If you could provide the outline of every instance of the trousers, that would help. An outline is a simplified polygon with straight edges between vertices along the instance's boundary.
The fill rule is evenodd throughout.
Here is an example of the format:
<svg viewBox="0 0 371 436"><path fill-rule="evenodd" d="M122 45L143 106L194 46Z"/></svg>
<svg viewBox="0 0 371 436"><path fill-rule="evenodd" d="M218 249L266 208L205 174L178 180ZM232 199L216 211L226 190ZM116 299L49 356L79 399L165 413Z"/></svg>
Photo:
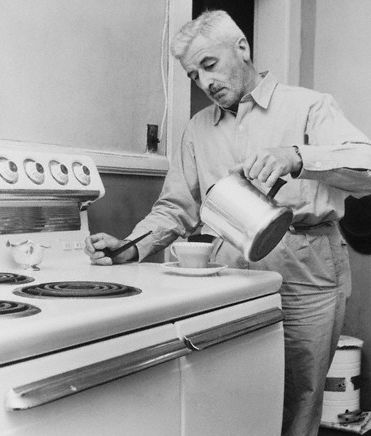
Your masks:
<svg viewBox="0 0 371 436"><path fill-rule="evenodd" d="M324 389L327 373L336 349L344 318L346 300L351 294L351 284L349 258L346 244L336 222L330 222L325 225L303 230L298 229L287 232L277 247L263 259L254 263L247 262L236 249L223 243L216 253L216 261L240 268L277 271L282 275L283 281L280 291L284 316L285 362L285 378L284 409L282 427L282 436L317 436L321 415Z"/></svg>

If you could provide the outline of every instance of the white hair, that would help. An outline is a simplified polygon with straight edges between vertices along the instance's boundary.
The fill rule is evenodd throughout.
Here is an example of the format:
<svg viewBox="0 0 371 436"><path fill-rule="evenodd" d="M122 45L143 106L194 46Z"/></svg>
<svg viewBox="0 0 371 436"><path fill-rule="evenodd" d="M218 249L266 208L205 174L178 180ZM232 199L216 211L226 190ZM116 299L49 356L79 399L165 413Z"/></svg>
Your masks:
<svg viewBox="0 0 371 436"><path fill-rule="evenodd" d="M192 42L199 34L211 40L216 41L233 44L241 38L245 38L245 35L232 18L223 10L217 10L213 11L205 11L198 17L182 26L178 32L173 38L171 46L171 52L176 59L181 59Z"/></svg>

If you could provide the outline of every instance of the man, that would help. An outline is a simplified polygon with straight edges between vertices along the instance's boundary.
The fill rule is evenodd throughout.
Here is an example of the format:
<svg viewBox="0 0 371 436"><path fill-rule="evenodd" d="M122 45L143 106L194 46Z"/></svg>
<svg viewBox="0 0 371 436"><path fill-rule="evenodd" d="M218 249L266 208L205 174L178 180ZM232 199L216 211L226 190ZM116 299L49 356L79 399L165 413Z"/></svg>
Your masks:
<svg viewBox="0 0 371 436"><path fill-rule="evenodd" d="M196 114L186 128L180 149L176 152L160 196L149 215L137 225L128 239L132 239L150 230L152 234L130 250L113 259L115 263L144 258L148 255L164 248L179 236L187 237L200 225L199 208L208 188L232 169L243 171L246 177L272 186L279 176L288 181L276 196L278 203L292 208L294 212L293 224L279 245L265 258L254 264L249 264L238 251L226 243L219 244L215 260L237 267L279 271L283 277L281 292L284 315L286 374L283 434L293 436L316 436L318 431L325 379L339 336L344 314L346 297L350 292L350 272L346 246L336 224L344 214L344 199L349 195L361 196L371 193L371 176L361 168L371 168L371 149L369 140L346 120L331 96L306 89L281 85L270 73L258 74L251 61L249 46L243 33L224 11L206 12L195 20L185 25L175 37L172 46L173 55L180 61L187 74L206 94L214 104ZM113 263L101 250L106 247L116 248L124 242L101 232L86 239L86 251L94 264L105 265Z"/></svg>

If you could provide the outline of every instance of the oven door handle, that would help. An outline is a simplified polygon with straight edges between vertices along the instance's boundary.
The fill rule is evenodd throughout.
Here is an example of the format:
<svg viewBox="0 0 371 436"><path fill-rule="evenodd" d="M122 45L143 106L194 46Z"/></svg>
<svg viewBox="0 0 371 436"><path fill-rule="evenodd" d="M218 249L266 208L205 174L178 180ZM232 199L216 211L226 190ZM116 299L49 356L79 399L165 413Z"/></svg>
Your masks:
<svg viewBox="0 0 371 436"><path fill-rule="evenodd" d="M200 351L211 346L218 344L261 329L271 325L276 324L282 321L284 317L281 309L277 307L274 308L258 312L254 314L207 329L183 337L185 345L192 351Z"/></svg>
<svg viewBox="0 0 371 436"><path fill-rule="evenodd" d="M172 339L172 340L151 346L132 352L82 367L46 378L10 389L6 395L5 404L6 409L11 411L28 409L48 403L115 380L160 364L183 356L191 352L180 339Z"/></svg>

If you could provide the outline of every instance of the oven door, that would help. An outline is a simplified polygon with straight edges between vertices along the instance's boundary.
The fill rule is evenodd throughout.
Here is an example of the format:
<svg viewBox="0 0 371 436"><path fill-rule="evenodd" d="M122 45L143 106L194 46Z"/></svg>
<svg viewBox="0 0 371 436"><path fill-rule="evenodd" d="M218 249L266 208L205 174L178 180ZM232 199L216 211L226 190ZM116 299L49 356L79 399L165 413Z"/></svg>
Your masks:
<svg viewBox="0 0 371 436"><path fill-rule="evenodd" d="M169 324L73 349L56 353L0 368L1 411L0 416L0 435L29 436L51 435L55 436L78 435L100 436L107 435L175 436L180 434L180 388L179 357L190 352L176 336L173 324Z"/></svg>
<svg viewBox="0 0 371 436"><path fill-rule="evenodd" d="M181 359L183 409L182 413L183 417L184 436L223 436L227 435L240 436L250 435L259 436L280 436L283 404L284 368L284 347L280 295L276 294L176 322L178 336L184 340L193 352Z"/></svg>

